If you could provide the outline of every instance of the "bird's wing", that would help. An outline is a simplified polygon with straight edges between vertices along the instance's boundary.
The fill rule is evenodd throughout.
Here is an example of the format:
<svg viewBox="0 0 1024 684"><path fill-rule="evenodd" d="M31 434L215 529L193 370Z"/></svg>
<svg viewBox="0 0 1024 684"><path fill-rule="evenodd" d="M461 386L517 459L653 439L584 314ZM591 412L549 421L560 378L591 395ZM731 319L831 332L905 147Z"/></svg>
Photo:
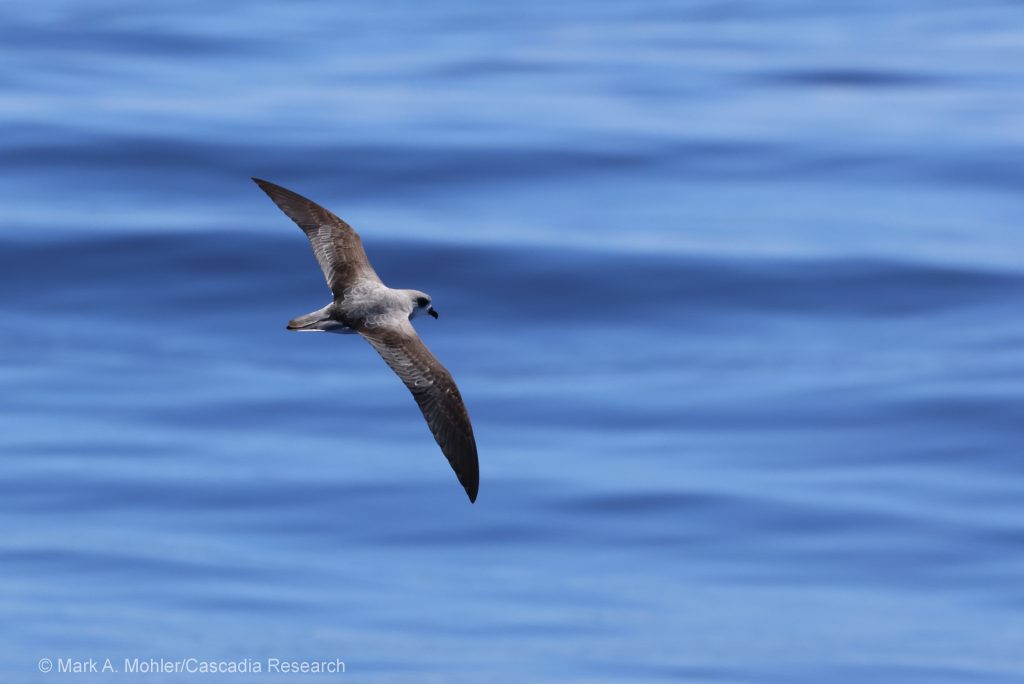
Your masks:
<svg viewBox="0 0 1024 684"><path fill-rule="evenodd" d="M252 178L278 207L302 229L311 243L314 254L335 297L339 299L343 297L345 289L360 279L380 280L369 262L358 234L345 222L331 212L306 198L282 187L257 178Z"/></svg>
<svg viewBox="0 0 1024 684"><path fill-rule="evenodd" d="M431 431L472 502L476 499L479 481L479 470L476 444L469 416L459 391L451 375L424 345L409 321L404 320L396 326L363 328L359 332L377 351L412 393Z"/></svg>

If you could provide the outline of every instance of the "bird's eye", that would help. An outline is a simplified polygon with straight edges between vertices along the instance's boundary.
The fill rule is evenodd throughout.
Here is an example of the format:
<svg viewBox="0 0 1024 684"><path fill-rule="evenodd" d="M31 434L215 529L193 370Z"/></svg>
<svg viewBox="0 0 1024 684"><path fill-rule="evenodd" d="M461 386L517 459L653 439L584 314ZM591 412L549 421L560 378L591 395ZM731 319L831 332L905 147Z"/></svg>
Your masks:
<svg viewBox="0 0 1024 684"><path fill-rule="evenodd" d="M420 307L424 307L428 305L430 300L428 298L424 297L420 297L418 298L417 299L417 305Z"/></svg>

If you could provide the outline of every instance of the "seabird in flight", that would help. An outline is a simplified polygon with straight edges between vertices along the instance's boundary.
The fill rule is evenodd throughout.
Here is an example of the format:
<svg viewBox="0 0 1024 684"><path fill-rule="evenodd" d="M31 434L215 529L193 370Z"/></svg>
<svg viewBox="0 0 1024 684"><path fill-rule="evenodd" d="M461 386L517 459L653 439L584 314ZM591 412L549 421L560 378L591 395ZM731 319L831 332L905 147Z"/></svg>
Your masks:
<svg viewBox="0 0 1024 684"><path fill-rule="evenodd" d="M252 179L305 233L334 297L332 302L319 310L298 317L288 323L288 330L359 334L371 344L412 393L434 437L472 502L477 498L479 478L477 450L469 416L453 378L422 342L411 323L412 319L426 314L438 319L430 295L416 290L392 289L384 285L370 264L358 235L347 223L317 204L287 189L257 178Z"/></svg>

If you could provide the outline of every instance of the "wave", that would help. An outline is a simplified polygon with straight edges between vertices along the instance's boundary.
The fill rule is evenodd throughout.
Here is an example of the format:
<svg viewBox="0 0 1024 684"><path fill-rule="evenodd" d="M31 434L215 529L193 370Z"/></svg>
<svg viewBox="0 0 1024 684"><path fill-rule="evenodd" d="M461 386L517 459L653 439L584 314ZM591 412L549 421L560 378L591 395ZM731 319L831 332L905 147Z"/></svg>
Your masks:
<svg viewBox="0 0 1024 684"><path fill-rule="evenodd" d="M532 247L474 246L417 242L366 241L381 278L395 287L416 286L457 307L473 309L473 319L504 317L519 311L533 321L616 322L631 326L668 316L713 315L745 316L795 314L824 318L863 317L886 318L1019 301L1024 291L1024 275L927 264L870 259L823 259L747 258L603 252ZM119 236L40 243L0 243L0 293L8 298L8 306L23 313L65 307L75 311L115 315L121 310L185 310L199 319L211 314L234 316L268 307L314 305L328 296L305 241L298 235L288 238L235 232L227 235L208 234Z"/></svg>

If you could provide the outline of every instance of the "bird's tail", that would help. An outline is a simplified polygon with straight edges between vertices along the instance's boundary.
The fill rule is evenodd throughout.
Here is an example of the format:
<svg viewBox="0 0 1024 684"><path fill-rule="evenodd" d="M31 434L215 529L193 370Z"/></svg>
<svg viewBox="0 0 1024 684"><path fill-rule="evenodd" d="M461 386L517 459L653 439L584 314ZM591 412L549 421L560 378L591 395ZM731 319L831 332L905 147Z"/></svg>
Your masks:
<svg viewBox="0 0 1024 684"><path fill-rule="evenodd" d="M328 331L338 326L338 322L331 319L329 312L330 304L328 306L318 310L295 318L290 321L287 326L288 330L299 331Z"/></svg>

